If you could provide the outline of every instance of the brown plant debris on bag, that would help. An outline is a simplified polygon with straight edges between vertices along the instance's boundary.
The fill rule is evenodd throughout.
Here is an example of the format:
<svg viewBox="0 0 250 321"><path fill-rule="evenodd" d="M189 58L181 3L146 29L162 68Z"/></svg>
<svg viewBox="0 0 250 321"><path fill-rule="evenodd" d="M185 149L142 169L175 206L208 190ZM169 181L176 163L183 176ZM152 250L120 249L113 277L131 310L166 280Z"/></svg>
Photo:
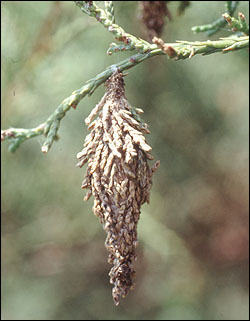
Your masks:
<svg viewBox="0 0 250 321"><path fill-rule="evenodd" d="M185 11L187 7L188 8L190 5L190 1L181 1L179 2L178 11L178 15L182 15Z"/></svg>
<svg viewBox="0 0 250 321"><path fill-rule="evenodd" d="M172 19L172 15L169 9L169 3L174 1L138 1L139 6L141 10L141 19L146 27L147 31L147 37L149 42L155 37L160 37L163 31L166 20L166 15L169 21L173 20ZM180 17L182 15L190 5L190 1L178 1L177 13Z"/></svg>
<svg viewBox="0 0 250 321"><path fill-rule="evenodd" d="M139 1L139 4L141 8L142 12L142 20L146 27L147 28L148 38L149 41L155 36L159 37L162 33L164 27L165 21L165 16L169 16L168 17L170 21L172 18L171 14L167 7L167 2L169 1Z"/></svg>
<svg viewBox="0 0 250 321"><path fill-rule="evenodd" d="M123 74L117 71L105 83L107 90L100 102L92 111L85 121L91 131L86 137L83 150L76 155L80 162L76 165L81 167L88 162L86 176L81 187L89 189L84 199L88 200L92 194L94 198L93 212L100 220L107 235L105 245L109 253L108 262L113 265L109 273L110 283L114 285L112 292L114 302L117 306L121 298L125 297L134 285L133 279L136 274L132 263L136 257L135 249L138 243L137 238L137 225L139 218L141 205L149 200L150 189L152 184L152 175L159 165L159 160L151 169L148 164L148 160L154 159L150 153L151 148L147 143L143 134L148 134L147 125L141 121L139 114L142 110L131 107L125 96Z"/></svg>

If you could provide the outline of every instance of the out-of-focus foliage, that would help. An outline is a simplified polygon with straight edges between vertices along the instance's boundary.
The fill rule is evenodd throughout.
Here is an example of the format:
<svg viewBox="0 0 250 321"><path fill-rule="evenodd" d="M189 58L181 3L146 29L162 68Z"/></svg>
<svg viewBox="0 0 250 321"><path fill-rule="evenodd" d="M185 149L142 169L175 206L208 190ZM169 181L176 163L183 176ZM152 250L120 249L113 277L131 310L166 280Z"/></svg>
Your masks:
<svg viewBox="0 0 250 321"><path fill-rule="evenodd" d="M107 253L104 247L105 233L92 211L92 198L85 204L80 186L85 172L75 167L77 152L81 149L87 130L83 120L104 93L103 85L90 97L85 99L63 119L59 132L60 138L47 155L40 153L41 137L25 142L15 154L8 153L6 143L2 147L2 320L95 320L147 320L176 320L225 320L248 320L248 151L248 52L243 51L224 55L218 54L177 62L160 57L149 60L130 70L126 80L126 95L132 105L145 109L144 119L150 126L151 134L148 139L156 159L160 159L161 165L155 175L150 204L143 206L139 227L139 238L136 287L117 308L113 304L108 275ZM2 49L2 128L15 127L31 127L43 122L63 99L109 65L127 57L130 53L104 54L113 38L100 24L85 15L71 2L56 2L2 1ZM176 15L178 4L173 1L168 5L174 19L166 25L162 38L168 42L179 40L207 40L206 35L192 35L191 26L212 22L224 11L224 2L193 1L182 17ZM136 1L115 2L116 20L128 32L140 37L146 36ZM239 8L245 15L248 11L248 2L242 1ZM228 36L229 32L224 30L218 36ZM210 38L216 39L218 34Z"/></svg>

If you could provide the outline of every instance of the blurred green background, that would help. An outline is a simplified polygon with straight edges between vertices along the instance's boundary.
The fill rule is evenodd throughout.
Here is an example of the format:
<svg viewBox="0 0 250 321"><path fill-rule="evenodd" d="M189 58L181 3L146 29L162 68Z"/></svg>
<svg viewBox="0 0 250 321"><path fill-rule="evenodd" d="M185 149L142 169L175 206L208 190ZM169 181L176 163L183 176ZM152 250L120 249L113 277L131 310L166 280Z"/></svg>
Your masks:
<svg viewBox="0 0 250 321"><path fill-rule="evenodd" d="M86 169L76 168L76 154L81 150L87 130L83 120L104 94L104 86L99 87L91 97L86 97L75 110L69 111L61 123L58 140L46 156L39 151L44 138L38 137L26 142L13 154L9 153L7 143L2 143L2 320L9 320L189 320L248 320L248 246L249 176L248 51L239 52L195 57L189 60L176 62L161 56L146 61L130 70L126 80L126 96L132 105L144 109L144 119L150 126L151 134L147 138L156 160L160 159L161 165L154 177L150 204L143 206L138 228L139 238L136 286L117 308L113 304L108 274L111 267L107 262L107 252L104 246L106 235L92 211L93 199L83 203L84 192L80 188ZM30 128L44 122L62 100L108 66L128 57L130 53L119 53L107 56L106 51L113 38L105 28L93 19L83 14L72 1L1 1L2 128L17 127ZM224 12L224 2L194 1L182 17L177 15L178 1L171 1L168 5L174 21L167 21L162 38L168 42L179 40L207 40L204 34L192 35L191 26L212 22ZM146 38L145 28L140 20L140 11L136 1L115 1L116 20L127 32ZM243 0L237 9L247 15L249 3ZM230 35L230 31L224 30L209 39Z"/></svg>

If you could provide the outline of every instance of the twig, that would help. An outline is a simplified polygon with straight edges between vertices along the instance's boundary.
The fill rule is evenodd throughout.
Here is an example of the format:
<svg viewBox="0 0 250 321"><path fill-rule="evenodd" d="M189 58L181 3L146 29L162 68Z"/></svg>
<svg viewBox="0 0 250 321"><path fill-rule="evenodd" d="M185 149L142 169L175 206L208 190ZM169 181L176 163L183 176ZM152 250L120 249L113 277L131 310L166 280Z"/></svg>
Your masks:
<svg viewBox="0 0 250 321"><path fill-rule="evenodd" d="M60 121L71 108L71 107L75 109L80 101L87 95L91 95L96 89L110 77L112 73L118 69L121 71L123 71L131 68L143 61L149 58L154 56L164 54L161 50L157 48L148 53L141 54L139 53L126 59L115 65L112 65L108 67L102 72L95 77L86 82L86 84L80 89L76 90L60 104L48 119L42 124L35 128L29 129L16 128L12 128L5 130L1 130L1 142L6 140L10 141L10 151L15 151L20 145L24 141L36 136L41 135L45 135L46 139L42 147L42 152L47 153L52 144L56 139L58 130L60 125Z"/></svg>
<svg viewBox="0 0 250 321"><path fill-rule="evenodd" d="M105 10L107 15L108 21L109 19L112 23L113 24L115 23L115 19L114 10L113 1L104 1L105 6Z"/></svg>
<svg viewBox="0 0 250 321"><path fill-rule="evenodd" d="M223 17L231 28L233 32L241 32L245 34L245 35L249 35L249 26L246 22L245 17L243 13L239 12L238 15L238 19L235 18L230 16L230 15L226 13L222 15Z"/></svg>
<svg viewBox="0 0 250 321"><path fill-rule="evenodd" d="M144 40L136 37L130 34L125 32L123 28L118 25L113 23L114 19L113 19L111 14L97 6L94 1L75 1L76 4L82 11L90 16L95 17L97 21L104 25L104 27L108 29L108 31L112 33L115 39L122 42L126 45L131 47L131 50L135 49L139 52L144 53L151 49L151 44ZM107 5L106 8L107 11Z"/></svg>
<svg viewBox="0 0 250 321"><path fill-rule="evenodd" d="M204 42L194 41L196 42L182 41L178 41L172 44L165 43L162 39L155 37L153 38L153 42L158 45L158 47L162 49L170 58L177 60L190 58L197 54L208 55L217 52L227 53L228 51L232 51L250 47L249 46L249 36L244 36L240 37L234 36L226 38L220 38L220 40L214 41L209 40Z"/></svg>
<svg viewBox="0 0 250 321"><path fill-rule="evenodd" d="M223 28L226 24L226 22L224 18L223 17L219 17L218 19L213 22L212 23L203 25L197 26L192 27L191 29L194 33L205 32L210 36L214 34ZM225 6L226 13L230 15L231 16L233 15L239 3L239 1L226 1Z"/></svg>
<svg viewBox="0 0 250 321"><path fill-rule="evenodd" d="M133 51L135 49L133 48L129 45L123 45L125 44L118 45L115 43L111 43L109 49L107 50L107 54L110 55L112 55L112 53L117 52L129 51Z"/></svg>
<svg viewBox="0 0 250 321"><path fill-rule="evenodd" d="M1 130L1 141L7 140L10 141L9 149L12 153L13 152L20 146L20 144L26 140L43 134L44 126L45 128L45 123L42 124L38 126L39 127L29 129L15 128L10 128L6 130Z"/></svg>

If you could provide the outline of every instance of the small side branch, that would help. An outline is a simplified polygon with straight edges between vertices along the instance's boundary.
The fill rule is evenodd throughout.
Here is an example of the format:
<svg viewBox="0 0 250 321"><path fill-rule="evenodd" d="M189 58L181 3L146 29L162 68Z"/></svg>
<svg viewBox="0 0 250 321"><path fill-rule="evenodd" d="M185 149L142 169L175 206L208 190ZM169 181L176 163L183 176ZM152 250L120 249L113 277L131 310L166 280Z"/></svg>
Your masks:
<svg viewBox="0 0 250 321"><path fill-rule="evenodd" d="M194 26L191 30L195 33L203 32L207 32L208 36L210 36L221 30L222 28L226 26L227 23L223 17L219 17L218 19L213 22L212 23L198 26ZM239 3L239 1L226 1L225 6L226 13L231 16L233 15Z"/></svg>
<svg viewBox="0 0 250 321"><path fill-rule="evenodd" d="M28 129L16 128L10 128L6 130L1 130L1 141L5 140L10 142L9 149L12 153L13 152L19 147L21 143L28 139L38 136L43 134L45 123L44 123L35 128Z"/></svg>
<svg viewBox="0 0 250 321"><path fill-rule="evenodd" d="M105 6L105 10L107 15L108 20L110 20L113 25L115 23L115 19L114 10L113 1L104 1Z"/></svg>
<svg viewBox="0 0 250 321"><path fill-rule="evenodd" d="M235 18L230 16L230 15L226 13L222 15L225 20L226 21L233 32L241 32L246 35L249 35L249 26L246 21L245 17L243 13L239 12L238 15L238 19Z"/></svg>
<svg viewBox="0 0 250 321"><path fill-rule="evenodd" d="M162 39L155 37L153 38L153 42L167 54L171 58L175 60L185 59L190 58L197 54L207 55L212 53L219 52L226 53L230 51L241 50L239 49L249 48L249 36L244 36L240 37L234 36L226 38L220 38L220 40L214 41L209 40L204 42L194 41L196 42L182 41L178 41L172 44L165 43Z"/></svg>
<svg viewBox="0 0 250 321"><path fill-rule="evenodd" d="M85 13L90 16L95 17L97 21L101 23L110 32L111 32L116 40L122 42L125 46L129 46L131 49L129 50L135 50L141 53L147 52L151 49L151 44L144 40L136 37L130 34L125 32L123 28L118 25L114 23L114 13L111 5L110 4L111 1L107 1L105 5L106 10L101 9L94 1L75 1L76 5Z"/></svg>
<svg viewBox="0 0 250 321"><path fill-rule="evenodd" d="M133 48L129 45L123 45L125 44L118 45L115 43L111 43L109 49L107 50L107 54L110 55L111 55L116 52L132 51L135 49Z"/></svg>

